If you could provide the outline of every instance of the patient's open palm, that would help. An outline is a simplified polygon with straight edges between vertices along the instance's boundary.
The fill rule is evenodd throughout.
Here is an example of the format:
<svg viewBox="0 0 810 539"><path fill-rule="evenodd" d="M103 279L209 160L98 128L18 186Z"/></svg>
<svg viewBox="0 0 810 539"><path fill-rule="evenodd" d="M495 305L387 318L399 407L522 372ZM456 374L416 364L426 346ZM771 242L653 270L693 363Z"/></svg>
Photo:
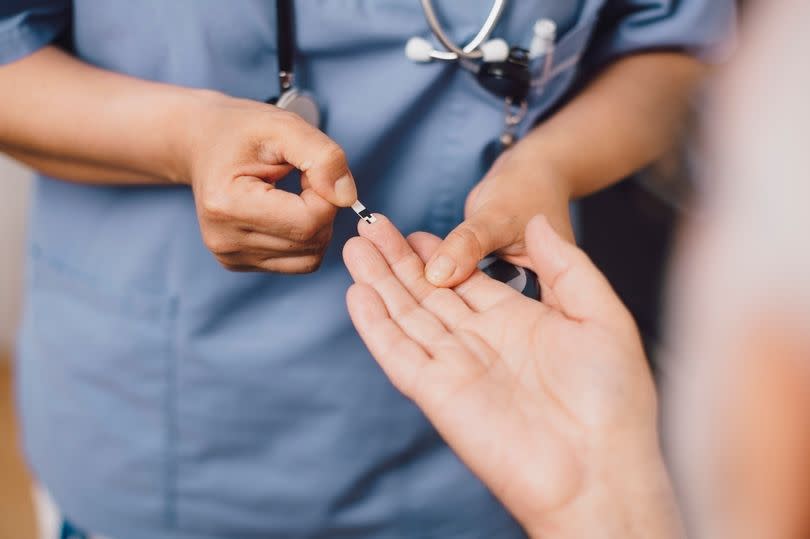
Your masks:
<svg viewBox="0 0 810 539"><path fill-rule="evenodd" d="M543 286L544 303L529 299L479 272L455 289L435 288L424 277L424 263L441 240L420 232L406 241L388 220L381 216L375 224L360 223L360 237L348 241L343 256L356 283L348 292L349 311L361 336L394 385L419 406L462 459L524 523L537 515L561 510L588 492L594 452L647 435L639 425L654 424L655 404L654 390L632 319L604 279L580 250L558 238L543 218L534 219L527 229L528 249Z"/></svg>

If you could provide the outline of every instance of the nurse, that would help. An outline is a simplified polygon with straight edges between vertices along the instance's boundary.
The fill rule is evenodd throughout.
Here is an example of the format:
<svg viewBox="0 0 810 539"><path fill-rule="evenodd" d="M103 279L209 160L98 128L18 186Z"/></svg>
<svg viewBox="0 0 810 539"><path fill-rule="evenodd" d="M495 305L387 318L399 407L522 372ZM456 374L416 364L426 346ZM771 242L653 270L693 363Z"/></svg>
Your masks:
<svg viewBox="0 0 810 539"><path fill-rule="evenodd" d="M115 538L266 537L522 537L520 525L451 452L414 406L398 394L374 364L351 325L342 300L351 280L340 260L339 248L355 231L355 215L339 210L360 198L406 231L425 230L446 238L427 267L427 278L443 287L461 281L489 251L528 266L522 233L531 215L544 212L561 234L570 237L569 201L618 180L667 148L687 98L704 73L703 65L732 22L732 0L510 2L493 35L528 48L536 20L552 19L557 27L556 72L540 95L532 96L518 134L526 135L494 164L484 157L502 132L504 103L454 63L413 64L402 52L409 37L431 35L419 4L412 0L296 2L296 71L300 85L319 98L322 131L263 101L278 94L275 5L269 2L11 0L0 6L0 138L2 150L39 170L31 217L26 308L19 341L19 392L26 452L38 479L73 526ZM459 44L476 35L491 6L482 1L436 4L446 33ZM301 183L275 183L296 168Z"/></svg>

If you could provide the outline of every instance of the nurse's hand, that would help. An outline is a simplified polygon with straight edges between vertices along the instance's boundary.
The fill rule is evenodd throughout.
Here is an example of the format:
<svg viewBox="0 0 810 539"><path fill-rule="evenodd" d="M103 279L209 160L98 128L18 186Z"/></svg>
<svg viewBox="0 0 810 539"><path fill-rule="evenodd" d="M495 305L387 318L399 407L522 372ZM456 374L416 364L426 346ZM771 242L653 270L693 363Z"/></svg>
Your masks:
<svg viewBox="0 0 810 539"><path fill-rule="evenodd" d="M356 188L343 151L338 144L294 114L270 105L213 94L190 126L181 177L188 179L193 189L203 241L222 265L231 270L300 273L312 272L318 268L332 234L332 225L338 207L350 206L357 198ZM274 183L295 169L301 171L301 193L293 193L275 187Z"/></svg>
<svg viewBox="0 0 810 539"><path fill-rule="evenodd" d="M344 259L356 283L348 291L347 300L351 317L365 343L395 386L420 407L449 444L534 537L674 537L678 528L669 483L659 452L656 427L656 396L634 321L600 273L579 249L560 238L543 217L532 220L527 229L528 255L540 276L549 286L540 304L477 271L456 289L436 288L425 279L423 261L429 258L441 240L420 232L405 240L386 218L380 216L376 224L359 223L360 237L351 239L344 248Z"/></svg>
<svg viewBox="0 0 810 539"><path fill-rule="evenodd" d="M569 213L570 190L563 178L549 167L539 166L537 156L524 152L517 146L499 158L484 178L468 195L465 206L465 220L451 232L432 256L427 266L426 275L429 281L435 285L448 287L457 285L472 274L480 260L492 253L496 253L507 261L517 265L534 269L526 248L524 234L527 224L532 217L540 213L546 216L554 228L567 239L573 240L573 233Z"/></svg>

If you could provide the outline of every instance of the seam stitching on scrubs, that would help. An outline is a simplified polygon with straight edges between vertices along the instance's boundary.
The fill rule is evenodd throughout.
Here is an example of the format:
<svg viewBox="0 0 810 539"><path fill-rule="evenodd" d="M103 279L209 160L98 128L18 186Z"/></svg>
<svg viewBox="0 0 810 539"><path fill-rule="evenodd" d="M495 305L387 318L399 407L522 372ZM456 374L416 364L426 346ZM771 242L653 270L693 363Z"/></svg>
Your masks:
<svg viewBox="0 0 810 539"><path fill-rule="evenodd" d="M173 297L170 303L167 321L167 332L165 361L166 375L165 404L164 416L166 421L165 442L164 511L164 516L167 526L175 529L177 525L177 506L176 485L177 477L176 450L178 425L177 414L177 359L179 347L179 336L177 330L178 305L179 301L178 297Z"/></svg>
<svg viewBox="0 0 810 539"><path fill-rule="evenodd" d="M443 236L457 224L458 217L452 209L459 193L455 180L458 173L455 169L455 160L458 156L461 144L460 137L458 132L463 125L461 116L464 116L464 104L457 101L451 101L442 113L445 114L447 127L444 134L442 144L436 148L438 155L438 164L435 169L436 175L432 197L429 206L429 222L434 232ZM459 72L456 66L448 66L438 80L444 79L450 89L447 93L458 92L459 78Z"/></svg>
<svg viewBox="0 0 810 539"><path fill-rule="evenodd" d="M35 243L28 247L28 255L32 278L38 283L45 281L58 283L61 290L73 290L80 292L85 301L90 301L105 308L111 308L122 311L141 320L164 316L169 302L161 299L166 295L135 285L124 288L111 285L109 281L102 281L98 277L66 264L58 259L46 255ZM39 275L46 275L47 279L41 279Z"/></svg>

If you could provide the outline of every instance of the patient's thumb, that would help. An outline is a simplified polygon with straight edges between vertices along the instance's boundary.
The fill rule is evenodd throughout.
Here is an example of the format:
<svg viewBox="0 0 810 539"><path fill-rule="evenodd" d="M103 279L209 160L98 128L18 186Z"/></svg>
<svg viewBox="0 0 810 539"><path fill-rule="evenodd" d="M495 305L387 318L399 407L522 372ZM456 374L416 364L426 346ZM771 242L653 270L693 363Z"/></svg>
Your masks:
<svg viewBox="0 0 810 539"><path fill-rule="evenodd" d="M525 238L527 249L532 265L544 287L544 297L549 293L554 297L557 308L569 318L581 321L594 320L611 323L618 314L627 315L626 310L606 279L584 252L575 245L561 238L543 215L538 215L528 223Z"/></svg>

